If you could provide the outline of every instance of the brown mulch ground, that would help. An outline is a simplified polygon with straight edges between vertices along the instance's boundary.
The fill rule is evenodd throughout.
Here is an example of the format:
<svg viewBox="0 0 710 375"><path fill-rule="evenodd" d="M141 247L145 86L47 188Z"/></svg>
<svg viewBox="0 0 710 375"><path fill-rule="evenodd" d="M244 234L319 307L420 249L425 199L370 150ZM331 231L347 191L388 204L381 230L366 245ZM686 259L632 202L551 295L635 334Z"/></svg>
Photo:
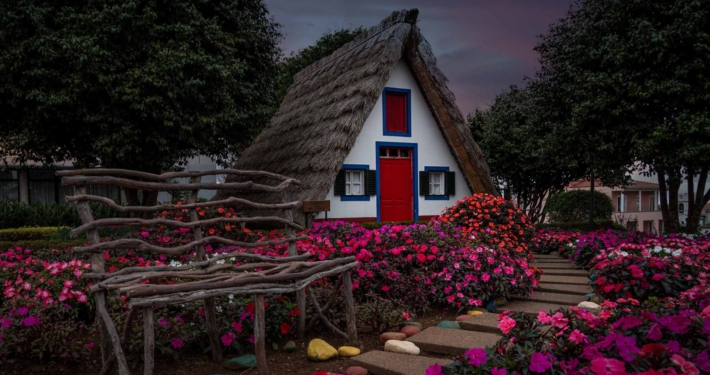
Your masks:
<svg viewBox="0 0 710 375"><path fill-rule="evenodd" d="M326 362L309 362L306 357L307 345L310 340L316 338L321 338L336 348L346 344L346 340L328 331L321 333L311 332L302 340L294 340L299 348L293 353L287 353L280 351L275 351L267 344L267 358L271 374L311 375L318 371L329 371L335 373L342 373L347 367L352 366L350 360L343 358L334 359ZM180 360L175 362L172 358L160 357L156 359L155 374L186 375L210 375L214 374L251 375L256 375L256 369L239 372L226 370L223 365L211 362L209 354L182 353ZM5 364L0 367L0 374L5 375L47 374L58 375L95 375L101 371L100 358L98 353L75 365L40 364L24 361L19 361L9 365ZM415 320L425 327L434 326L443 320L454 320L456 316L456 311L433 310ZM358 332L358 338L359 346L363 353L372 350L383 350L383 346L379 340L379 334L370 332ZM142 374L142 368L140 363L136 368L131 369L132 374ZM225 353L225 359L231 358L238 355ZM281 347L288 340L280 343Z"/></svg>

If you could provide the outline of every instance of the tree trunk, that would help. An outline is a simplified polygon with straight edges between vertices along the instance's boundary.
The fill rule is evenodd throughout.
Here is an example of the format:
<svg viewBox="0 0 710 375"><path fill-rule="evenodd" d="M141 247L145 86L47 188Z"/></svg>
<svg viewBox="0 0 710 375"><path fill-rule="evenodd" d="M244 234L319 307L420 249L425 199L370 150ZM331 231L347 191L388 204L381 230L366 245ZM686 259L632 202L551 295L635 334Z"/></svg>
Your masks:
<svg viewBox="0 0 710 375"><path fill-rule="evenodd" d="M658 169L657 174L661 196L661 202L662 216L664 221L665 233L680 233L680 226L678 214L678 191L680 186L680 182L678 176L673 169Z"/></svg>
<svg viewBox="0 0 710 375"><path fill-rule="evenodd" d="M694 172L689 169L687 177L688 185L688 217L685 224L685 232L694 233L698 231L703 208L710 200L710 189L705 191L708 174L708 166L701 169L698 177L697 188L694 183Z"/></svg>

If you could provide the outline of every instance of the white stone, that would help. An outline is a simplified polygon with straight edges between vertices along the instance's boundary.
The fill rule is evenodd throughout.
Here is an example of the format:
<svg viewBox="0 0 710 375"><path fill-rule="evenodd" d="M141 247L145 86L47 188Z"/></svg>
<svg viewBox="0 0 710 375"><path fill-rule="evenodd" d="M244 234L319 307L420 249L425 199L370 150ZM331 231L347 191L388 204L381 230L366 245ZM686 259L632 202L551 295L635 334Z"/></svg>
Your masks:
<svg viewBox="0 0 710 375"><path fill-rule="evenodd" d="M415 355L420 355L420 350L414 343L406 341L388 340L385 344L384 348L386 352L391 352L404 354Z"/></svg>
<svg viewBox="0 0 710 375"><path fill-rule="evenodd" d="M593 313L599 312L601 309L600 305L596 303L589 301L583 301L578 304L578 307Z"/></svg>

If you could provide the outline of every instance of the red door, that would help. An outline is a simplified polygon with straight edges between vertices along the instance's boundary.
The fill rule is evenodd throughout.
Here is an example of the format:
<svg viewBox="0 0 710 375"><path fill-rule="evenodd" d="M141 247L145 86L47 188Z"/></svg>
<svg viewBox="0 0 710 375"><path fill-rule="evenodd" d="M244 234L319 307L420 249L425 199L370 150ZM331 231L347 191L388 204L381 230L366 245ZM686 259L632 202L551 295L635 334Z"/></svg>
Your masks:
<svg viewBox="0 0 710 375"><path fill-rule="evenodd" d="M394 151L396 149L389 149L389 154L395 153L396 157L386 156L380 156L380 221L413 221L413 183L411 154L410 150L402 149Z"/></svg>

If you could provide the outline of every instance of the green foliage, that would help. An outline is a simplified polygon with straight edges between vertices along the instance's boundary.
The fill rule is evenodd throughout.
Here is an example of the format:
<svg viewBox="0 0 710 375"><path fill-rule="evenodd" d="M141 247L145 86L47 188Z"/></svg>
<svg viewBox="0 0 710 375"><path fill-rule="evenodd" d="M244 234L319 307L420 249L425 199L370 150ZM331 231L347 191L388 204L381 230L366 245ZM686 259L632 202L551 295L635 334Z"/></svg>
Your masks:
<svg viewBox="0 0 710 375"><path fill-rule="evenodd" d="M666 228L673 232L679 229L676 198L683 171L701 175L699 179L705 180L710 163L710 110L707 85L710 80L710 34L708 30L710 15L710 2L693 0L660 1L644 0L621 1L613 0L580 0L563 19L552 25L536 49L540 54L541 69L537 77L543 84L552 109L562 113L565 120L559 130L559 135L568 139L567 144L580 150L579 159L593 164L597 172L616 169L615 160L630 165L637 161L649 170L660 174L662 187L669 186L670 201L665 205L666 195L662 190L662 208ZM709 190L698 192L698 211L710 198Z"/></svg>
<svg viewBox="0 0 710 375"><path fill-rule="evenodd" d="M366 297L366 301L357 302L356 308L357 326L361 328L369 328L374 332L381 333L386 332L392 329L397 328L405 321L404 313L406 313L399 301L378 296L373 293L369 293Z"/></svg>
<svg viewBox="0 0 710 375"><path fill-rule="evenodd" d="M17 157L19 162L34 161L48 164L73 159L76 165L120 167L155 172L168 169L196 155L207 155L221 163L238 154L268 121L274 110L280 51L277 46L281 34L262 0L214 1L177 0L168 2L111 0L98 2L79 0L58 2L21 0L0 3L0 91L0 150Z"/></svg>
<svg viewBox="0 0 710 375"><path fill-rule="evenodd" d="M588 221L570 222L548 223L540 223L536 224L536 229L558 229L566 231L574 231L585 232L589 231L589 222ZM627 229L611 220L595 220L593 224L593 230L606 230L608 229L625 231Z"/></svg>
<svg viewBox="0 0 710 375"><path fill-rule="evenodd" d="M76 227L82 224L74 204L61 204L41 202L29 204L7 201L0 201L0 228L45 227ZM93 202L91 208L95 218L122 217L127 215L116 212L109 207L102 204Z"/></svg>
<svg viewBox="0 0 710 375"><path fill-rule="evenodd" d="M25 227L23 228L4 229L0 230L0 241L9 241L32 240L40 240L52 235L64 228L52 227Z"/></svg>
<svg viewBox="0 0 710 375"><path fill-rule="evenodd" d="M365 30L361 27L353 30L347 29L342 29L332 32L325 33L315 44L301 50L297 53L286 58L280 63L277 92L277 103L281 103L286 95L288 89L293 83L293 79L294 75L306 67L325 57L326 57L345 44L351 41Z"/></svg>
<svg viewBox="0 0 710 375"><path fill-rule="evenodd" d="M70 247L81 246L86 243L86 239L67 240L69 239L42 239L40 240L28 240L6 241L0 241L0 250L18 247L33 249L44 249L51 252L51 249L64 250ZM76 255L71 256L76 258Z"/></svg>
<svg viewBox="0 0 710 375"><path fill-rule="evenodd" d="M549 218L551 223L583 222L589 218L590 199L592 195L589 190L573 190L554 194L548 198L545 207L545 212L549 214ZM614 209L611 200L608 195L598 191L594 191L594 203L593 220L606 221L610 220Z"/></svg>

